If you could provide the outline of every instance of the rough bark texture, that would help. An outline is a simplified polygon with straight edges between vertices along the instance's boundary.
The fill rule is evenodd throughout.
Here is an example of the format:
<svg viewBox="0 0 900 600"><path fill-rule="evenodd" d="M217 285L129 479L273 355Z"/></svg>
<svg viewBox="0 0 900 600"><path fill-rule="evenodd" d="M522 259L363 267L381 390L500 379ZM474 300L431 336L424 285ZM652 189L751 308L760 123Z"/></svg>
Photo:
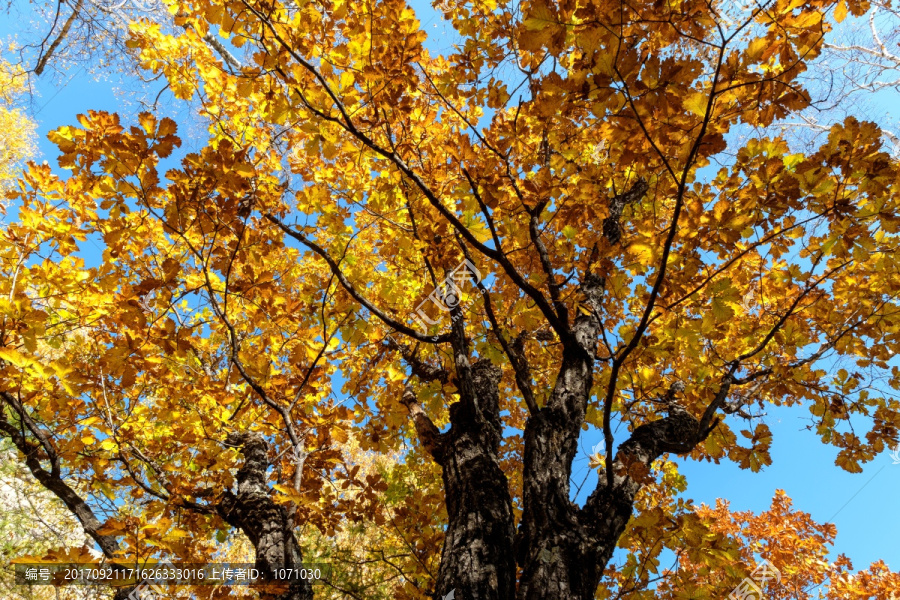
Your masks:
<svg viewBox="0 0 900 600"><path fill-rule="evenodd" d="M637 427L629 439L620 445L613 467L613 486L607 486L605 472L599 472L599 484L582 509L568 500L573 437L563 423L553 421L564 419L560 410L552 411L542 410L526 432L526 469L525 508L517 540L517 560L522 568L517 597L523 600L547 600L565 598L593 600L603 572L632 514L635 497L643 484L641 474L649 472L651 463L665 453L686 453L709 434L701 426L700 421L672 403L669 416ZM563 373L557 383L558 393L577 396L579 376ZM581 405L573 401L577 411Z"/></svg>
<svg viewBox="0 0 900 600"><path fill-rule="evenodd" d="M245 462L237 474L238 493L226 492L216 510L227 523L242 530L254 546L256 553L255 565L263 578L274 579L273 575L276 569L303 569L301 549L293 533L293 529L286 510L272 500L266 479L266 471L269 465L268 456L268 444L259 434L237 434L229 437L229 443L241 447ZM273 586L261 591L260 598L284 600L312 600L313 596L311 584L305 580L298 580L287 586Z"/></svg>
<svg viewBox="0 0 900 600"><path fill-rule="evenodd" d="M579 523L579 507L569 500L571 466L577 451L581 425L584 421L593 378L593 350L599 331L599 320L592 315L580 315L575 322L571 339L564 341L562 365L547 405L529 418L525 431L523 513L516 541L516 559L522 569L517 595L519 599L584 598L583 592L591 587L590 596L592 598L598 582L591 584L592 574L590 560L591 545ZM589 278L583 288L589 303L593 303L601 292L602 282L595 278Z"/></svg>
<svg viewBox="0 0 900 600"><path fill-rule="evenodd" d="M600 473L600 483L589 498L579 516L580 523L590 547L587 557L590 561L590 579L579 597L592 599L603 570L610 559L617 543L632 515L634 500L643 483L636 478L626 475L628 471L648 469L651 463L665 453L687 453L709 433L702 431L699 420L673 404L667 417L642 425L636 429L628 440L621 445L614 466L613 487L608 487L605 482L604 473Z"/></svg>
<svg viewBox="0 0 900 600"><path fill-rule="evenodd" d="M530 412L524 433L523 512L517 533L513 536L507 480L499 466L498 453L501 431L497 397L498 371L483 361L470 368L468 346L460 314L454 314L452 341L460 400L451 407L451 430L442 435L419 406L407 399L421 441L442 468L449 522L436 592L440 598L455 589L459 598L476 599L494 598L527 600L592 599L609 556L631 515L634 496L641 484L625 476L613 479L613 488L598 487L589 506L582 509L569 500L571 470L591 395L596 348L600 334L604 280L588 271L581 284L583 309L570 325L566 307L558 300L553 268L536 223L532 218L532 239L549 280L563 351L560 368L545 407L538 407L533 397L527 361L521 347L507 342L486 299L485 307L494 330L516 373L516 379ZM673 427L679 431L664 433L673 438L682 428L698 430L700 425L689 415L679 415L678 423L654 424L652 429L637 429L634 440L621 446L621 460L648 462L676 444L658 442L659 428ZM609 216L602 224L608 248L621 241L619 221L626 206L642 198L649 186L641 178L628 190L610 199ZM514 584L516 571L513 556L520 569L517 589Z"/></svg>
<svg viewBox="0 0 900 600"><path fill-rule="evenodd" d="M461 387L461 398L450 407L451 429L441 435L419 406L407 400L421 441L441 467L448 515L448 523L435 594L435 598L442 598L455 590L455 598L471 600L511 600L515 594L515 563L513 553L514 526L511 501L506 477L499 465L499 448L501 437L498 386L501 371L485 360L460 369L470 381Z"/></svg>

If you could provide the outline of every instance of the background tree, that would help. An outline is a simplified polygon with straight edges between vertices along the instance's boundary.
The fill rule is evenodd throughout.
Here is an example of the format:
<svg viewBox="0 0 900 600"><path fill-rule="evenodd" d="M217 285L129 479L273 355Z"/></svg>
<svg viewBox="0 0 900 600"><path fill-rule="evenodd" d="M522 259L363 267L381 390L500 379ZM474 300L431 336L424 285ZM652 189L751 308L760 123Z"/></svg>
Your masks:
<svg viewBox="0 0 900 600"><path fill-rule="evenodd" d="M4 440L3 460L0 472L0 548L3 558L3 571L0 577L0 588L4 598L11 600L48 600L52 599L79 600L99 600L113 597L107 590L100 590L83 587L58 590L45 587L23 587L16 584L13 559L29 556L39 556L49 550L79 550L85 543L83 531L75 518L58 499L36 481L20 461L14 448Z"/></svg>
<svg viewBox="0 0 900 600"><path fill-rule="evenodd" d="M787 134L806 131L800 138L808 142L824 137L830 129L829 121L840 120L851 114L878 122L887 141L886 149L896 158L900 152L900 142L896 110L892 113L891 98L900 85L900 40L897 33L900 29L900 15L893 3L875 1L866 15L856 18L846 15L830 41L824 44L821 68L810 74L810 79L816 81L821 98L815 112L805 112L781 125ZM834 73L841 73L841 77L834 77Z"/></svg>
<svg viewBox="0 0 900 600"><path fill-rule="evenodd" d="M376 471L359 480L353 457L340 449L349 436L339 423L349 411L333 399L328 383L336 365L327 361L335 345L334 332L321 317L331 295L318 289L322 278L304 273L296 255L257 237L224 227L221 234L235 242L227 251L202 241L211 222L201 210L176 229L153 207L133 211L124 198L154 185L158 160L179 144L172 121L142 116L142 128L124 132L112 116L95 114L83 119L93 133L66 128L53 137L69 150L92 148L102 138L117 158L96 153L73 162L77 175L63 183L47 166L31 165L20 187L12 193L18 219L2 231L3 296L12 300L3 305L0 431L17 447L32 474L66 504L107 558L209 562L222 555L220 544L230 526L241 530L253 544L257 566L266 573L301 564L293 523L298 518L332 535L342 519L363 520L379 509L375 494L386 487ZM231 193L245 178L219 180L220 160L206 161L208 193ZM101 264L88 267L78 253L78 244L96 236L104 245ZM267 494L267 470L274 465L283 494L278 504ZM305 370L270 379L287 360L306 363ZM309 584L303 581L291 586L289 597L310 597ZM122 166L111 175L94 176L93 166L104 172L120 160ZM284 300L310 289L309 303ZM266 313L274 307L288 309L273 321ZM265 400L260 406L247 401L252 390ZM184 180L201 175L187 163Z"/></svg>
<svg viewBox="0 0 900 600"><path fill-rule="evenodd" d="M21 69L0 60L0 192L5 192L16 178L24 160L33 156L34 148L34 124L20 108L27 82ZM5 201L0 200L0 210L5 209Z"/></svg>

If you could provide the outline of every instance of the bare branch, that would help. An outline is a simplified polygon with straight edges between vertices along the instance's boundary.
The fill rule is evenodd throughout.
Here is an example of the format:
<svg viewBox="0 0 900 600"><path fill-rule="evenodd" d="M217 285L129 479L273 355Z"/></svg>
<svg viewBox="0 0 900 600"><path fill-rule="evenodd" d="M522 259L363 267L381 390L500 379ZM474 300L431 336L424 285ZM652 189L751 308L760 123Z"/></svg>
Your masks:
<svg viewBox="0 0 900 600"><path fill-rule="evenodd" d="M54 54L57 48L67 35L80 12L84 0L77 0L72 13L64 24L62 29L59 34L49 47L46 52L40 56L34 70L35 75L41 75L50 59ZM60 0L61 5L63 0Z"/></svg>

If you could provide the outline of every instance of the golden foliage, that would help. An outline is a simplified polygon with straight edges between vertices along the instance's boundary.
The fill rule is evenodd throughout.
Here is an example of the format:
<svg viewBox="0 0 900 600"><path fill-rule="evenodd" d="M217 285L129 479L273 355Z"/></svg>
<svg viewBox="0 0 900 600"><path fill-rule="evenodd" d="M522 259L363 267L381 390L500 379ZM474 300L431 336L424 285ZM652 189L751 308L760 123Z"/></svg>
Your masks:
<svg viewBox="0 0 900 600"><path fill-rule="evenodd" d="M148 22L133 26L131 44L146 70L164 76L178 99L199 98L210 138L197 152L183 153L174 120L145 112L130 126L111 113L91 112L51 134L68 177L31 164L12 196L20 215L0 238L0 307L3 317L0 387L17 392L33 417L53 430L60 457L97 498L127 499L140 508L109 519L103 531L121 537L125 553L156 552L194 562L214 558L223 524L205 508L233 484L240 456L223 442L230 431L256 430L272 442L272 487L297 520L314 555L347 565L381 561L335 583L385 597L425 598L439 557L444 517L436 469L418 445L400 398L409 384L439 427L458 392L454 378L424 377L412 364L453 372L446 311L427 299L447 273L469 258L483 276L483 290L465 289L463 329L475 355L502 365L503 461L518 514L522 497L523 431L530 412L546 406L574 319L594 315L603 331L592 365L593 389L576 428L608 426L611 413L631 430L666 413L659 399L675 382L683 384L682 409L701 419L710 408L725 419L689 455L696 460L730 460L754 472L770 464L771 431L733 416L767 404L804 406L821 441L838 447L837 464L852 472L898 442L900 371L888 361L900 350L900 265L897 260L900 167L883 149L878 125L850 117L833 125L822 145L799 152L764 128L811 105L801 77L820 51L830 9L862 15L865 1L775 0L766 11L753 11L734 38L722 34L730 26L706 1L620 3L534 0L520 7L487 0L444 10L466 43L445 56L433 55L415 12L399 0L361 6L345 0L301 4L203 2L182 6L174 34ZM612 578L645 585L640 540L666 536L708 584L682 578L665 591L673 598L721 597L760 548L799 573L773 595L786 598L831 573L835 599L886 592L894 577L876 564L871 574L852 576L823 558L834 529L815 524L780 493L762 516L685 505L672 494L684 486L669 463L653 472L623 545L632 553ZM532 98L518 101L498 72L507 67L521 73ZM598 307L581 284L589 273L603 277L602 301ZM239 61L208 42L211 37L248 50ZM103 260L87 263L80 248L89 240L100 247ZM641 182L648 192L615 209L615 201ZM517 360L529 364L524 384Z"/></svg>
<svg viewBox="0 0 900 600"><path fill-rule="evenodd" d="M0 194L5 193L18 176L18 170L26 159L32 156L35 150L34 141L35 125L17 105L26 90L27 78L21 69L0 60ZM6 204L0 195L0 210Z"/></svg>

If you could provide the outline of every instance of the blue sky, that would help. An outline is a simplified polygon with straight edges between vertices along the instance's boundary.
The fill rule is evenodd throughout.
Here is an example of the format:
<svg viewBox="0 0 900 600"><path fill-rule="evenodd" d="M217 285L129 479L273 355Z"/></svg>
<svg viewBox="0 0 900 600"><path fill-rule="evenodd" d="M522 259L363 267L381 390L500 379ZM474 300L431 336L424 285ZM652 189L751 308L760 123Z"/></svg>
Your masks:
<svg viewBox="0 0 900 600"><path fill-rule="evenodd" d="M750 510L758 512L768 509L776 490L783 489L794 500L794 509L810 513L817 522L834 522L838 531L833 557L840 553L849 555L856 569L863 569L876 559L883 559L895 571L900 569L900 517L900 464L893 464L890 456L884 455L865 465L862 474L849 474L833 464L838 449L822 444L814 432L805 430L811 415L802 407L786 408L768 407L768 415L761 420L771 427L774 439L771 452L773 464L758 474L742 470L726 460L720 464L679 461L681 470L688 480L687 496L698 503L714 504L717 498L729 499L733 510ZM40 160L46 160L55 166L56 148L46 138L47 132L59 126L76 123L76 115L90 109L115 111L119 103L110 82L92 80L83 72L74 72L68 81L52 82L49 77L36 78L37 95L32 112L38 124ZM450 28L438 18L430 8L417 1L415 6L430 37L430 47L434 50L446 49L452 41ZM591 431L583 436L582 446L586 453L600 440L599 432ZM583 479L587 467L586 454L579 457L574 478ZM898 103L895 96L883 96L878 102L885 112ZM0 22L0 38L14 33L14 23ZM588 491L593 488L590 480L584 488Z"/></svg>

